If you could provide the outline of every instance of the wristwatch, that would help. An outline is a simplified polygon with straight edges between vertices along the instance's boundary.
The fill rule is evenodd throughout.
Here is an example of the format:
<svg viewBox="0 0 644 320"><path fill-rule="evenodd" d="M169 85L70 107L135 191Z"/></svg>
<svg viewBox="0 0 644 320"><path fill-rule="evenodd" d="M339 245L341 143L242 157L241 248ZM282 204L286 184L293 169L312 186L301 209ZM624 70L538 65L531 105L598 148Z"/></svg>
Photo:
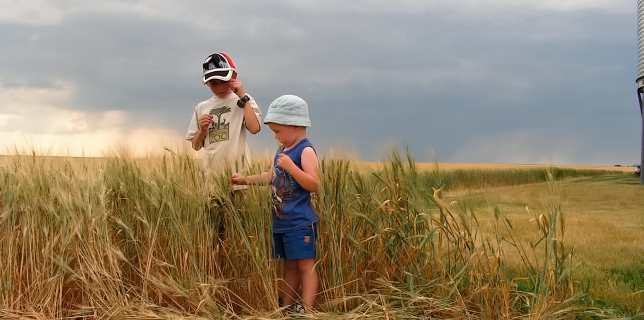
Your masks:
<svg viewBox="0 0 644 320"><path fill-rule="evenodd" d="M250 101L250 96L247 95L249 94L246 94L240 98L237 102L237 106L240 108L244 108L245 104L249 101Z"/></svg>

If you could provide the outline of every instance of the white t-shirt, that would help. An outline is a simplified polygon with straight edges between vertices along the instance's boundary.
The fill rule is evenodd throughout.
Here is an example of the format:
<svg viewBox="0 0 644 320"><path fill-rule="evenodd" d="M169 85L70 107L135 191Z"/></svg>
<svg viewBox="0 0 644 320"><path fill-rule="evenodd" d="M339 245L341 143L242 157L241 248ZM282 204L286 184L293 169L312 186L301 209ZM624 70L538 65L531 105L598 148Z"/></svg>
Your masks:
<svg viewBox="0 0 644 320"><path fill-rule="evenodd" d="M210 98L200 103L195 106L185 138L190 141L199 132L198 123L198 118L205 114L211 114L214 118L208 130L208 134L205 139L203 148L199 152L199 154L205 169L208 171L222 169L230 165L234 172L239 172L250 163L250 153L246 139L246 129L244 123L244 110L238 107L236 103L240 98L232 92L224 98L220 98L214 95ZM252 96L249 102L258 118L261 122L261 111Z"/></svg>

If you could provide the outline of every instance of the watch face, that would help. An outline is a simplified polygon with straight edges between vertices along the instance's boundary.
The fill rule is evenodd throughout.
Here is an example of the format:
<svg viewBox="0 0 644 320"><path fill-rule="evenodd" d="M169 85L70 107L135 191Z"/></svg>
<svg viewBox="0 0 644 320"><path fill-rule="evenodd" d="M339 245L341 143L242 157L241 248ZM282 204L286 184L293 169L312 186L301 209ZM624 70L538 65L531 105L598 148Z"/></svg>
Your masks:
<svg viewBox="0 0 644 320"><path fill-rule="evenodd" d="M237 101L237 105L241 108L243 108L245 105L250 99L251 98L247 95L246 95L242 97Z"/></svg>

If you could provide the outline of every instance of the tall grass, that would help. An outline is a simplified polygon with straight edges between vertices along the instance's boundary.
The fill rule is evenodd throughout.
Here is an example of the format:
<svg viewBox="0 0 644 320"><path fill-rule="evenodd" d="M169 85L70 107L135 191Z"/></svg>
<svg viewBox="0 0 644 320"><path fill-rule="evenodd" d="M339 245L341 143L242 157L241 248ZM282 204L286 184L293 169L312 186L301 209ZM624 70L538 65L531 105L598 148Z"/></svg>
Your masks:
<svg viewBox="0 0 644 320"><path fill-rule="evenodd" d="M211 318L284 317L277 304L278 267L270 257L270 197L265 187L253 187L241 193L231 193L227 174L206 177L188 155L170 155L141 161L117 156L104 161L46 160L37 156L9 158L0 168L0 306L0 317L63 318L121 318L198 317ZM318 312L310 317L320 318L426 319L430 317L485 319L533 318L565 319L581 312L571 274L572 250L565 246L564 215L556 201L556 177L540 172L553 185L553 201L546 212L535 213L535 234L540 240L523 244L513 236L512 223L497 211L497 233L492 239L479 236L477 215L466 207L455 209L441 198L442 189L475 182L477 175L417 172L413 159L393 154L381 170L370 173L354 170L349 160L326 160L322 162L322 189L314 202L321 215L318 266L322 282ZM524 266L509 273L504 262L508 254L520 254ZM499 180L525 181L524 171ZM267 168L267 163L256 163L252 169L255 173ZM489 181L489 176L479 172L478 182Z"/></svg>

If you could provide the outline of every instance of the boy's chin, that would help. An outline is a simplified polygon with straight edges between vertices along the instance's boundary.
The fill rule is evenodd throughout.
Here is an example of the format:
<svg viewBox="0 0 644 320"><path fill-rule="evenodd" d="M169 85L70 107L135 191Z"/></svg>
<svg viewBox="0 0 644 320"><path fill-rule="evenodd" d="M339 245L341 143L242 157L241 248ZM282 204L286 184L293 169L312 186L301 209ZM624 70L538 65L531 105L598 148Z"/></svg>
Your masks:
<svg viewBox="0 0 644 320"><path fill-rule="evenodd" d="M214 95L218 97L223 98L229 95L231 91L229 89L228 91L220 92L213 92Z"/></svg>

